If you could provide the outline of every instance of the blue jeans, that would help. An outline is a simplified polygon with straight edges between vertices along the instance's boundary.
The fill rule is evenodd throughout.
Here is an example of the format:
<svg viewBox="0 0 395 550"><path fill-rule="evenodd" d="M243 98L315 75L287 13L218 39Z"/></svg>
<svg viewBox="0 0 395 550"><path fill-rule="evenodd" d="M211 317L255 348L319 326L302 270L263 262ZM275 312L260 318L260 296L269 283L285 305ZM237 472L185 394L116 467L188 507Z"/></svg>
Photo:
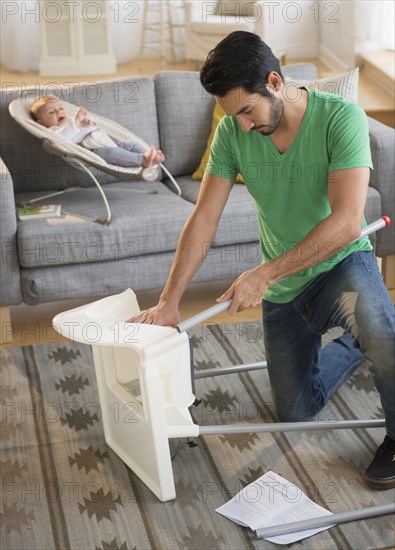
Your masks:
<svg viewBox="0 0 395 550"><path fill-rule="evenodd" d="M317 277L297 298L287 304L279 304L263 301L263 314L264 336L269 375L276 406L277 416L283 421L300 421L312 417L324 407L336 389L348 379L358 367L364 364L368 366L373 376L374 383L379 393L384 411L388 435L395 439L395 322L394 307L377 266L373 252L354 252L330 271ZM327 330L340 326L346 333L322 348L322 336Z"/></svg>

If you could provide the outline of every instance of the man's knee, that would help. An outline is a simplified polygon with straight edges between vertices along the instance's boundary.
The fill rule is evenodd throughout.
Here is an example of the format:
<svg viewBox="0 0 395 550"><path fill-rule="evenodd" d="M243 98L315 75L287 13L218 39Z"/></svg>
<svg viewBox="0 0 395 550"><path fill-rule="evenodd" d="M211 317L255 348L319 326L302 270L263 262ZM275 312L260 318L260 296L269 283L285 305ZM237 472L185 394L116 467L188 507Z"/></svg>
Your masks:
<svg viewBox="0 0 395 550"><path fill-rule="evenodd" d="M285 403L278 399L275 403L276 416L280 422L299 422L311 419L320 409L314 402L307 403L293 402L289 402Z"/></svg>

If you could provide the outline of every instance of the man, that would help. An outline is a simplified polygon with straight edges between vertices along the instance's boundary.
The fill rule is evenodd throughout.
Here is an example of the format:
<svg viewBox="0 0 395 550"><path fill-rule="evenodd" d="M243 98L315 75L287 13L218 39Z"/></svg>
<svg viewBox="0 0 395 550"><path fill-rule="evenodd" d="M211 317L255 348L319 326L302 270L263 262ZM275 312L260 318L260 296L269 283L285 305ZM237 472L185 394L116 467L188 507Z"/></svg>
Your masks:
<svg viewBox="0 0 395 550"><path fill-rule="evenodd" d="M323 408L335 390L363 363L370 368L385 414L387 434L365 474L367 480L374 488L387 489L395 486L394 308L377 267L369 239L363 238L350 245L359 235L365 221L363 216L372 165L366 116L360 107L335 95L321 93L303 88L297 90L297 97L285 86L278 61L270 49L256 34L238 31L225 38L209 54L200 74L203 87L213 95L226 114L218 126L196 206L183 229L169 278L156 306L135 317L130 321L175 326L180 320L178 308L183 292L203 261L203 243L212 242L221 214L238 172L243 175L248 189L256 203L260 229L260 242L263 258L262 265L241 274L217 301L232 299L229 315L263 302L264 336L269 374L279 419L283 421L300 421L313 416ZM321 350L321 337L330 327L341 326L345 334Z"/></svg>

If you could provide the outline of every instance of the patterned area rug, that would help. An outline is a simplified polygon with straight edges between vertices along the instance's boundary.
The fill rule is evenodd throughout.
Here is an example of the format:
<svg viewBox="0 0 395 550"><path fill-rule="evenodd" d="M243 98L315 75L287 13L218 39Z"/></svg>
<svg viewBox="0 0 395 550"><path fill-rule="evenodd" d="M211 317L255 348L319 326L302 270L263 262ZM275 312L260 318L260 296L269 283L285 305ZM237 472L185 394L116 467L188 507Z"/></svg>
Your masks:
<svg viewBox="0 0 395 550"><path fill-rule="evenodd" d="M2 452L2 469L1 547L10 550L105 550L112 549L133 550L218 549L275 548L271 542L256 539L253 531L239 526L218 514L215 509L252 481L270 469L299 486L316 502L334 512L390 503L394 498L394 491L370 491L363 482L363 472L384 435L384 429L326 431L207 436L196 439L197 446L189 446L186 440L171 440L177 499L162 504L105 444L91 349L80 344L59 342L51 344L1 350ZM196 394L203 402L191 412L198 424L251 423L274 421L273 407L267 373L257 371L196 380ZM193 331L194 358L197 370L259 361L264 358L261 322L201 326ZM394 546L394 516L383 516L339 525L293 545L302 549L380 549ZM339 390L333 400L320 415L320 420L382 417L378 396L366 371L360 370Z"/></svg>

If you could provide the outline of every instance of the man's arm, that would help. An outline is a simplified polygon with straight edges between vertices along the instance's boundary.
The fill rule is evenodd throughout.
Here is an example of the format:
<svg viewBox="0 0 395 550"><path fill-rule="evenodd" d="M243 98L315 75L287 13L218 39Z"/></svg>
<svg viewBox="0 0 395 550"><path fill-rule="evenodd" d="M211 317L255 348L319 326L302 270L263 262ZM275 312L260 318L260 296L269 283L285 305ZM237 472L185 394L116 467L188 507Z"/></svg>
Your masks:
<svg viewBox="0 0 395 550"><path fill-rule="evenodd" d="M321 222L296 246L277 258L252 270L243 273L217 301L223 301L233 298L232 303L228 311L230 315L234 315L237 311L258 305L261 301L269 286L286 277L309 268L325 260L344 247L359 236L367 195L370 173L369 168L362 167L337 171L329 174L328 183L328 195L332 213Z"/></svg>
<svg viewBox="0 0 395 550"><path fill-rule="evenodd" d="M129 322L138 322L150 324L175 326L180 320L179 311L179 303L188 284L202 264L215 235L222 212L226 203L233 184L232 180L228 180L205 173L202 182L197 202L182 231L179 239L174 259L168 279L160 297L157 305L130 319Z"/></svg>

